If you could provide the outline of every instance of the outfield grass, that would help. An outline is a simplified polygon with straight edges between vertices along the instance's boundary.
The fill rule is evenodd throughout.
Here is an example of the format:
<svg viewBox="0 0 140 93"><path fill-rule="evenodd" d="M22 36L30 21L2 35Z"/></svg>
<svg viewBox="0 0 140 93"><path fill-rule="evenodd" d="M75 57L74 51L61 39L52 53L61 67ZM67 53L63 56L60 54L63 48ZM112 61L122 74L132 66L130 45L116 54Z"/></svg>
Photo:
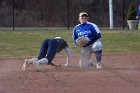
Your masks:
<svg viewBox="0 0 140 93"><path fill-rule="evenodd" d="M78 47L75 45L74 44L71 37L72 37L72 31L62 32L16 32L10 31L12 32L0 32L0 58L4 58L19 57L25 57L36 56L38 53L41 42L46 38L53 38L57 36L62 36L68 43L72 51L72 55L78 55L80 51L79 47ZM102 40L101 38L103 45L103 53L106 54L139 54L140 52L140 31L101 31L102 35ZM58 54L60 55L64 55L64 52L62 52Z"/></svg>

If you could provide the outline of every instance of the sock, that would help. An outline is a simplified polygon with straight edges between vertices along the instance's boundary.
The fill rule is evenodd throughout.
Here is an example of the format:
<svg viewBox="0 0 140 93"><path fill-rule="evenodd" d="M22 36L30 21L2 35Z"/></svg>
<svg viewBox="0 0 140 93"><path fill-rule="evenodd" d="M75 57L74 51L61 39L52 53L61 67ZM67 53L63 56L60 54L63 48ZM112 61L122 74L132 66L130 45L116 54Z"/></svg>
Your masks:
<svg viewBox="0 0 140 93"><path fill-rule="evenodd" d="M31 64L35 61L38 61L38 58L32 58L27 61L29 63L27 64Z"/></svg>
<svg viewBox="0 0 140 93"><path fill-rule="evenodd" d="M95 52L96 59L98 63L101 63L102 54L102 50L98 51Z"/></svg>
<svg viewBox="0 0 140 93"><path fill-rule="evenodd" d="M39 63L48 63L48 59L47 58L43 58L37 61Z"/></svg>

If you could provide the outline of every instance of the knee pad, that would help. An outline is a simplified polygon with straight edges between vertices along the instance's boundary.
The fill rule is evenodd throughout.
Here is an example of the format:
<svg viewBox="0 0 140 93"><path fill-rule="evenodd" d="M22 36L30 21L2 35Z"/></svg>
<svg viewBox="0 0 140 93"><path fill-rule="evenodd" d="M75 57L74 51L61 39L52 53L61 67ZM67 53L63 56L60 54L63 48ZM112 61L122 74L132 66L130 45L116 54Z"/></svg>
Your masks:
<svg viewBox="0 0 140 93"><path fill-rule="evenodd" d="M97 41L93 43L92 47L92 51L96 52L97 51L102 50L102 44L100 40L97 40Z"/></svg>

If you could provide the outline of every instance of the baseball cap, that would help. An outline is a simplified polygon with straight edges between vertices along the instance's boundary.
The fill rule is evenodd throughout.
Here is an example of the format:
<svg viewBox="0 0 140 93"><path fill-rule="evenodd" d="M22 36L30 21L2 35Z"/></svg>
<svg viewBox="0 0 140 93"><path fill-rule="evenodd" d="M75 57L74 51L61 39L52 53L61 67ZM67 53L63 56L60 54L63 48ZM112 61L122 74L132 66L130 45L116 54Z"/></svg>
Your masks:
<svg viewBox="0 0 140 93"><path fill-rule="evenodd" d="M84 15L88 17L88 14L85 12L80 12L79 15L79 17L84 16Z"/></svg>

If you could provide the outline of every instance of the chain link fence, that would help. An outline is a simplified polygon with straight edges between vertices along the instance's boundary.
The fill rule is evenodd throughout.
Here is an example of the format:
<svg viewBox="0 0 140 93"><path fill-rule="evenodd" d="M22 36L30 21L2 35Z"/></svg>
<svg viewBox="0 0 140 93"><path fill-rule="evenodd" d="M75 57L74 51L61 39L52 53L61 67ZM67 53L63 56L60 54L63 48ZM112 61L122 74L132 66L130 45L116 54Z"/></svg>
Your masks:
<svg viewBox="0 0 140 93"><path fill-rule="evenodd" d="M52 27L69 28L67 29L74 27L77 23L78 25L78 16L79 12L84 11L86 11L89 15L89 21L90 21L98 25L99 27L104 28L109 28L109 0L0 0L0 27L36 27L40 28L44 27L47 28ZM113 0L113 12L114 28L120 28L127 27L126 18L126 16L130 3L131 0ZM136 8L138 7L139 3L140 0L136 0Z"/></svg>

